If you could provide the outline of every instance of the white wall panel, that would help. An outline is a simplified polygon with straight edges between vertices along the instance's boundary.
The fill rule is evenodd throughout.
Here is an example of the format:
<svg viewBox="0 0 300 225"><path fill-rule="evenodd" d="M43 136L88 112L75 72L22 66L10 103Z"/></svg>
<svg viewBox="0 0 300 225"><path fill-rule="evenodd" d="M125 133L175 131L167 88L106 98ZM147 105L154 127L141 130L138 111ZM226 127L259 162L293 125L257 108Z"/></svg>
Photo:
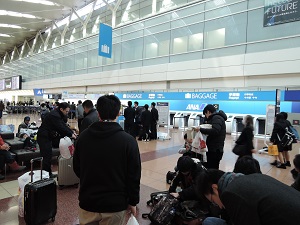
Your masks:
<svg viewBox="0 0 300 225"><path fill-rule="evenodd" d="M201 61L199 60L194 60L190 61L181 62L173 63L169 63L168 66L168 71L173 71L190 70L196 70L200 68Z"/></svg>
<svg viewBox="0 0 300 225"><path fill-rule="evenodd" d="M141 70L141 74L145 74L158 73L166 72L168 69L168 64L159 64L161 65L157 65L142 67Z"/></svg>
<svg viewBox="0 0 300 225"><path fill-rule="evenodd" d="M133 83L140 82L141 77L139 73L138 75L134 75L120 76L119 78L119 82L120 84L125 83Z"/></svg>
<svg viewBox="0 0 300 225"><path fill-rule="evenodd" d="M278 75L258 76L250 76L246 78L245 79L245 85L249 87L256 87L260 85L258 84L263 84L263 86L268 87L279 87L283 88L288 86L293 87L293 86L298 87L299 87L300 81L300 74L289 74L281 75L282 74Z"/></svg>
<svg viewBox="0 0 300 225"><path fill-rule="evenodd" d="M194 70L187 70L171 71L167 72L167 80L171 81L172 80L178 80L195 79L200 79L200 69L196 69Z"/></svg>
<svg viewBox="0 0 300 225"><path fill-rule="evenodd" d="M266 63L261 63L257 64L245 65L244 69L245 71L244 72L245 76L257 75L276 74L298 73L300 73L300 60L295 60L293 61L274 62Z"/></svg>
<svg viewBox="0 0 300 225"><path fill-rule="evenodd" d="M210 58L201 60L201 68L207 68L224 67L238 65L243 65L244 63L244 55L233 55L235 56L218 57Z"/></svg>
<svg viewBox="0 0 300 225"><path fill-rule="evenodd" d="M268 62L279 62L293 60L300 59L300 53L299 55L300 49L300 48L289 48L291 49L287 49L270 51L259 52L245 55L245 64L252 64ZM300 68L299 66L298 69Z"/></svg>
<svg viewBox="0 0 300 225"><path fill-rule="evenodd" d="M207 78L224 77L242 76L243 76L243 66L230 66L226 67L219 67L213 68L201 69L201 78Z"/></svg>

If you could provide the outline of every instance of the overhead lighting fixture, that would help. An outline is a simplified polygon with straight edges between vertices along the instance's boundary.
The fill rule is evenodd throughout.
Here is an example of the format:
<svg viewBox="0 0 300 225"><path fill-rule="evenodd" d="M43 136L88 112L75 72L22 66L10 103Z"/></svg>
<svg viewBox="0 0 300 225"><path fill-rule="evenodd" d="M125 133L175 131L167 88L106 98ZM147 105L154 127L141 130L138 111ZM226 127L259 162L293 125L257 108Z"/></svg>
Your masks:
<svg viewBox="0 0 300 225"><path fill-rule="evenodd" d="M38 17L28 14L26 14L15 12L4 10L0 10L0 15L8 16L17 17L31 18L34 19Z"/></svg>

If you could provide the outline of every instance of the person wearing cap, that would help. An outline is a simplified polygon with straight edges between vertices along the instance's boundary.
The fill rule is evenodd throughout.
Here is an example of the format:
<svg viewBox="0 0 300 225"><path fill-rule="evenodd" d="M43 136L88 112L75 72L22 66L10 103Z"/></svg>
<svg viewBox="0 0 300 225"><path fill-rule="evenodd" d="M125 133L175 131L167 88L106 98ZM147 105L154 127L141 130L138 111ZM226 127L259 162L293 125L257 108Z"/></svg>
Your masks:
<svg viewBox="0 0 300 225"><path fill-rule="evenodd" d="M188 156L183 156L178 159L177 164L177 170L178 170L177 174L173 180L171 184L169 189L169 193L175 197L178 198L183 201L190 200L194 200L198 199L198 198L194 189L194 183L195 179L199 173L200 173L205 169L202 165L200 161L198 159L194 159ZM176 193L177 186L181 186L182 191Z"/></svg>
<svg viewBox="0 0 300 225"><path fill-rule="evenodd" d="M22 133L20 133L20 130L23 129L29 129L30 125L30 118L29 116L25 116L23 121L18 127L18 131L17 136L20 137L21 137Z"/></svg>
<svg viewBox="0 0 300 225"><path fill-rule="evenodd" d="M220 170L212 169L202 172L197 178L195 187L196 185L197 194L203 195L211 202L226 210L229 217L230 224L243 225L281 225L285 224L292 225L298 225L300 220L300 195L298 191L279 181L267 175L256 173L248 175L237 173L228 172L226 173ZM213 224L217 225L224 224L225 221L218 218L214 218L208 217L203 221L202 225Z"/></svg>

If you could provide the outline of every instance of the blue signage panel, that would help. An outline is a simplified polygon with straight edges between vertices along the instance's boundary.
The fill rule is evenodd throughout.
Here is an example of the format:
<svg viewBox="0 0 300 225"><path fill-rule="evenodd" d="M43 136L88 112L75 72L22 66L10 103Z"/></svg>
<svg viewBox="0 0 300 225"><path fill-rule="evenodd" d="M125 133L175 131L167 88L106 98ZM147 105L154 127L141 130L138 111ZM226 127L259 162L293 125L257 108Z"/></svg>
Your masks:
<svg viewBox="0 0 300 225"><path fill-rule="evenodd" d="M218 100L227 101L275 101L276 95L276 91L254 91L250 92L164 92L142 93L115 93L119 98L125 100L125 99L132 100L139 100L137 99L144 100L148 99L151 100L205 100L205 101L209 100L214 101Z"/></svg>
<svg viewBox="0 0 300 225"><path fill-rule="evenodd" d="M300 90L292 90L290 91L285 91L285 93L284 100L287 101L300 101Z"/></svg>
<svg viewBox="0 0 300 225"><path fill-rule="evenodd" d="M34 96L43 96L44 92L44 90L42 89L33 89L34 92Z"/></svg>
<svg viewBox="0 0 300 225"><path fill-rule="evenodd" d="M112 52L112 27L109 26L102 23L100 23L99 36L99 49L98 53L100 57L101 56L108 58L111 58Z"/></svg>

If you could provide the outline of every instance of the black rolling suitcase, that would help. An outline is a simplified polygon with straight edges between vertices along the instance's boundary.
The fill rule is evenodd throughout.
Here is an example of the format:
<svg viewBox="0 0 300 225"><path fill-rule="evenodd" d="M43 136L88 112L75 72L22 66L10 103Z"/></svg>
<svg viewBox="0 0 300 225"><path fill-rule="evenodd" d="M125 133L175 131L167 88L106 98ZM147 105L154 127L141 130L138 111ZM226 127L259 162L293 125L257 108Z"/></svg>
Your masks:
<svg viewBox="0 0 300 225"><path fill-rule="evenodd" d="M41 223L46 222L51 218L54 222L57 211L57 188L55 180L51 178L46 179L42 179L36 182L32 182L32 175L31 177L31 183L25 185L24 192L24 217L27 225L36 225ZM41 178L42 176L42 162L43 158L36 158L31 160L31 174L33 170L33 161L41 161Z"/></svg>

